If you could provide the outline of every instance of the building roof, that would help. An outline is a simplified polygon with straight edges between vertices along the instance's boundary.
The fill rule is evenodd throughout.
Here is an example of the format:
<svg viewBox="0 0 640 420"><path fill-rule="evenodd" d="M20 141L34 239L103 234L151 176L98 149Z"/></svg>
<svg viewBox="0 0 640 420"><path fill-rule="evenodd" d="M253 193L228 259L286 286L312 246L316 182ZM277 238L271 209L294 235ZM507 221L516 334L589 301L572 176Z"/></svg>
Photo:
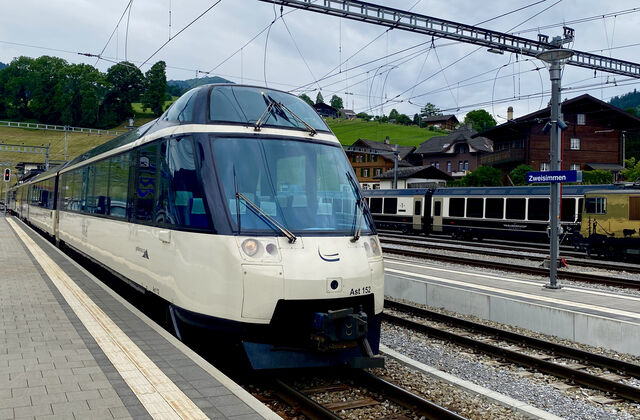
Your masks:
<svg viewBox="0 0 640 420"><path fill-rule="evenodd" d="M459 122L455 115L451 114L452 115L440 115L434 116L422 117L422 121L425 122L433 122L431 123L444 122L453 121L457 124Z"/></svg>
<svg viewBox="0 0 640 420"><path fill-rule="evenodd" d="M350 109L343 109L344 114L347 115L356 115L355 111L354 111Z"/></svg>
<svg viewBox="0 0 640 420"><path fill-rule="evenodd" d="M445 136L439 136L433 137L422 143L420 145L415 151L416 154L421 154L425 155L432 154L440 154L444 152L453 145L459 143L465 143L477 151L486 152L493 152L493 141L485 137L472 137L478 134L476 131L465 126L457 129Z"/></svg>
<svg viewBox="0 0 640 420"><path fill-rule="evenodd" d="M410 167L398 168L397 175L397 179L417 178L447 180L453 180L454 178L433 166L412 166ZM394 170L389 170L379 176L375 176L374 179L394 179Z"/></svg>
<svg viewBox="0 0 640 420"><path fill-rule="evenodd" d="M371 149L379 153L387 159L394 160L395 144L389 144L366 139L359 138L349 147L354 148L361 147L367 149ZM414 146L399 146L398 149L399 155L399 159L402 160L416 149ZM353 152L360 152L357 150L346 150ZM363 150L362 153L366 153L366 150Z"/></svg>
<svg viewBox="0 0 640 420"><path fill-rule="evenodd" d="M605 163L586 163L585 166L590 168L594 170L602 170L614 172L618 172L623 170L625 168L622 166L617 164Z"/></svg>
<svg viewBox="0 0 640 420"><path fill-rule="evenodd" d="M321 110L333 112L337 113L338 111L337 109L331 106L324 103L313 104L313 108L317 110Z"/></svg>
<svg viewBox="0 0 640 420"><path fill-rule="evenodd" d="M588 94L584 94L574 98L568 99L562 102L561 106L563 114L569 114L580 113L584 114L607 113L614 127L620 129L627 129L640 128L640 118L634 116L619 108L598 99ZM540 123L550 118L550 105L545 108L531 113L507 122L477 134L475 136L497 136L502 134L515 133L523 134L526 127L532 124ZM587 116L587 125L590 119ZM597 120L602 120L601 116Z"/></svg>

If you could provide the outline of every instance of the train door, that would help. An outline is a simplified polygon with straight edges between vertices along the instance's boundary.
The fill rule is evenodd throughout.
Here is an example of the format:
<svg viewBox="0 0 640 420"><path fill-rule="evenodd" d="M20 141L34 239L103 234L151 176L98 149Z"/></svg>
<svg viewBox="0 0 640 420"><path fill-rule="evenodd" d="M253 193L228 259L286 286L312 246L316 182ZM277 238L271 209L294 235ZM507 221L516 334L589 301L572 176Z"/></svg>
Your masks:
<svg viewBox="0 0 640 420"><path fill-rule="evenodd" d="M432 228L434 232L443 232L443 207L444 207L443 203L444 199L440 197L433 197L433 223Z"/></svg>
<svg viewBox="0 0 640 420"><path fill-rule="evenodd" d="M412 227L414 231L421 231L422 229L423 197L419 196L413 198L413 208Z"/></svg>

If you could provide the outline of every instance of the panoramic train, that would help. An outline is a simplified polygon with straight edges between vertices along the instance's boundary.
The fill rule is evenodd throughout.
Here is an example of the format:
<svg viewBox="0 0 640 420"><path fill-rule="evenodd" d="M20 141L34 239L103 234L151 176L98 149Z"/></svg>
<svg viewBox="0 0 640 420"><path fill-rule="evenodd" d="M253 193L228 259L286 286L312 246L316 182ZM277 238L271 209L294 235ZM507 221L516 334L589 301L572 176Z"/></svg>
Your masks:
<svg viewBox="0 0 640 420"><path fill-rule="evenodd" d="M381 366L382 359L377 357L383 304L383 269L381 251L373 220L341 144L312 107L293 95L270 89L234 84L218 84L196 87L179 98L161 117L89 151L66 164L39 175L11 189L10 210L63 246L67 247L105 268L166 308L167 321L179 338L195 337L209 348L224 346L255 369L349 365L355 367Z"/></svg>
<svg viewBox="0 0 640 420"><path fill-rule="evenodd" d="M463 239L500 238L543 242L548 240L549 214L549 186L523 186L519 187L460 187L429 189L380 190L366 190L364 193L377 228L423 234L440 233ZM565 185L562 192L560 225L562 242L594 253L613 255L635 254L634 249L640 248L640 225L637 221L640 202L635 199L640 190L626 189L619 185ZM596 193L599 201L617 202L607 214L606 209L592 205Z"/></svg>

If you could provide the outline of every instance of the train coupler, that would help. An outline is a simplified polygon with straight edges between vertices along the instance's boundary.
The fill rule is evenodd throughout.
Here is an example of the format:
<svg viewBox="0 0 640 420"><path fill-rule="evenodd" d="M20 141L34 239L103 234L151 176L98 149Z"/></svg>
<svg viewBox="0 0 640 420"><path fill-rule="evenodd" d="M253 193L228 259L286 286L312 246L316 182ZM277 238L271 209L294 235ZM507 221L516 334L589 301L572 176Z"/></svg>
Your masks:
<svg viewBox="0 0 640 420"><path fill-rule="evenodd" d="M339 348L355 347L358 340L367 336L368 328L367 316L365 312L354 313L353 308L347 308L336 310L330 310L326 312L318 312L313 315L312 326L314 330L311 336L312 340L320 350L327 350Z"/></svg>

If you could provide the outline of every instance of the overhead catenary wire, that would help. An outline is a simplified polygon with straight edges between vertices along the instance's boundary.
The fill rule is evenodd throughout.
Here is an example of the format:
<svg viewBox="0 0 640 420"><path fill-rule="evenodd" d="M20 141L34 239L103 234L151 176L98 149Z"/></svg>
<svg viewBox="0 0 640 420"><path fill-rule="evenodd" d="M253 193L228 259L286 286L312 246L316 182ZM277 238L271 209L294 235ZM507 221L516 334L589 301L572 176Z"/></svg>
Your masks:
<svg viewBox="0 0 640 420"><path fill-rule="evenodd" d="M97 53L97 59L94 65L94 67L96 66L100 58L106 49L117 30L122 20L129 9L131 7L133 0L129 0L114 29L110 35L107 41L102 49L98 55Z"/></svg>

